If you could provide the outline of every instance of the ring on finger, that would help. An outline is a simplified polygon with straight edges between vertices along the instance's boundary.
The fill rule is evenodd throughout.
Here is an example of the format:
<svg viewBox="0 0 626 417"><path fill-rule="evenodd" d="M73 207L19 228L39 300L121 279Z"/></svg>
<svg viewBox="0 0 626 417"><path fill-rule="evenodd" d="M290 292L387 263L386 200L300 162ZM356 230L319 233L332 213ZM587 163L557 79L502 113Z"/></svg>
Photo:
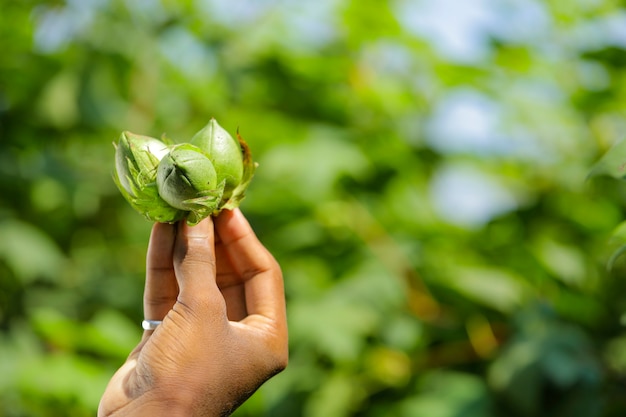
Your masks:
<svg viewBox="0 0 626 417"><path fill-rule="evenodd" d="M141 324L143 329L146 330L154 330L163 322L160 320L143 320Z"/></svg>

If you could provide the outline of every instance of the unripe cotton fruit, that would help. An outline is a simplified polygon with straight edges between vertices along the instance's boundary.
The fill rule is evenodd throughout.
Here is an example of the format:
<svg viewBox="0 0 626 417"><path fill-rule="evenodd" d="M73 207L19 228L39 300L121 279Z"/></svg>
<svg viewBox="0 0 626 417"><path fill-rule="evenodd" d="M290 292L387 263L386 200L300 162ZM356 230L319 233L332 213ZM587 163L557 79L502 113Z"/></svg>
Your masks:
<svg viewBox="0 0 626 417"><path fill-rule="evenodd" d="M216 171L208 155L196 146L186 143L171 147L169 153L160 161L157 172L157 186L160 197L172 206L181 210L194 210L193 200L215 190L218 184Z"/></svg>
<svg viewBox="0 0 626 417"><path fill-rule="evenodd" d="M156 171L158 163L168 152L167 146L159 140L151 137L135 134L125 131L121 135L118 143L116 147L115 160L115 167L119 183L124 190L132 196L136 196L135 193L137 186L136 181L144 179L151 180L147 177L153 177Z"/></svg>
<svg viewBox="0 0 626 417"><path fill-rule="evenodd" d="M223 196L223 201L227 200L232 194L235 188L241 184L244 172L244 165L242 155L242 149L239 141L235 139L224 129L219 125L215 119L211 119L207 125L192 137L190 143L196 145L206 153L212 162L217 174L217 183L225 182Z"/></svg>
<svg viewBox="0 0 626 417"><path fill-rule="evenodd" d="M167 145L159 140L148 136L138 135L128 132L123 132L118 142L115 146L115 171L113 179L121 193L134 209L151 221L164 222L174 222L184 217L185 213L171 206L159 196L156 184L156 176L158 163L169 151Z"/></svg>

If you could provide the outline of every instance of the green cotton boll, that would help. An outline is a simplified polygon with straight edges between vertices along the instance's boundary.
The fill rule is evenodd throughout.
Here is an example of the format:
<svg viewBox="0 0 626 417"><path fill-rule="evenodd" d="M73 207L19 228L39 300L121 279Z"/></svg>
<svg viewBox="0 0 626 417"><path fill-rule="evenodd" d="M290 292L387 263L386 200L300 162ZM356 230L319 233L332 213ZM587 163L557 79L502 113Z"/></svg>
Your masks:
<svg viewBox="0 0 626 417"><path fill-rule="evenodd" d="M190 209L185 202L199 196L203 191L216 189L217 183L217 174L209 157L197 147L189 144L181 144L173 147L165 158L160 162L157 172L157 185L160 196L172 206L184 210Z"/></svg>
<svg viewBox="0 0 626 417"><path fill-rule="evenodd" d="M218 183L218 177L215 169L207 154L198 147L188 143L171 146L169 153L160 161L157 171L157 186L159 194L163 200L173 207L189 212L188 223L194 224L213 213L217 208L221 199L224 187L224 182Z"/></svg>
<svg viewBox="0 0 626 417"><path fill-rule="evenodd" d="M143 215L149 220L166 223L173 223L184 217L185 213L169 205L159 196L156 183L157 170L159 162L169 151L168 146L160 140L146 136L138 135L128 132L123 132L118 142L115 146L115 166L114 181L121 193L134 209Z"/></svg>
<svg viewBox="0 0 626 417"><path fill-rule="evenodd" d="M216 171L218 183L224 181L225 184L223 196L224 201L228 200L231 196L233 192L242 182L244 175L244 166L242 146L239 141L235 139L224 129L219 125L215 119L211 119L206 126L193 136L191 143L197 146L207 153Z"/></svg>
<svg viewBox="0 0 626 417"><path fill-rule="evenodd" d="M123 132L116 147L115 162L116 174L120 184L126 192L135 197L135 190L139 184L145 184L155 180L157 166L162 157L168 153L167 145L157 139L150 137L141 135L137 135L130 132Z"/></svg>

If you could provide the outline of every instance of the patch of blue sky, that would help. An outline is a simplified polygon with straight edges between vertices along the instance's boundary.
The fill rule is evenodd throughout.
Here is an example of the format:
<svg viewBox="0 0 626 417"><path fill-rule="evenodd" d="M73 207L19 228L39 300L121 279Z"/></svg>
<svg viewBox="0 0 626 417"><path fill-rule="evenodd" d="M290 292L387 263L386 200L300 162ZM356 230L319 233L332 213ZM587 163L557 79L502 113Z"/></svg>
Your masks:
<svg viewBox="0 0 626 417"><path fill-rule="evenodd" d="M290 0L231 0L227 2L220 0L196 0L196 7L203 13L207 13L210 18L230 28L255 31L266 33L271 29L270 41L297 52L304 52L317 49L326 45L335 39L338 34L338 6L342 4L340 0L323 0L306 2ZM247 29L245 25L255 25Z"/></svg>
<svg viewBox="0 0 626 417"><path fill-rule="evenodd" d="M360 52L360 57L362 64L370 71L381 74L390 76L399 75L413 75L417 58L414 53L406 45L390 39L382 39L377 41L368 43L364 45Z"/></svg>
<svg viewBox="0 0 626 417"><path fill-rule="evenodd" d="M110 0L67 0L65 6L50 6L44 5L33 7L32 18L35 23L35 28L33 42L33 47L35 51L42 53L53 53L63 49L69 44L84 30L92 24L98 12L109 3Z"/></svg>
<svg viewBox="0 0 626 417"><path fill-rule="evenodd" d="M42 8L34 9L33 17L36 21L36 27L34 32L33 45L34 50L41 53L53 53L63 49L86 27L93 21L94 15L88 8L73 9L66 7Z"/></svg>
<svg viewBox="0 0 626 417"><path fill-rule="evenodd" d="M126 0L125 3L127 8L132 16L137 20L154 24L162 22L168 18L167 13L160 0ZM107 0L90 0L93 1L109 1ZM77 2L81 0L73 0Z"/></svg>
<svg viewBox="0 0 626 417"><path fill-rule="evenodd" d="M551 15L544 2L536 0L488 0L486 6L493 10L493 19L489 20L486 29L489 33L501 41L514 44L522 44L536 46L542 46L549 42L554 29Z"/></svg>
<svg viewBox="0 0 626 417"><path fill-rule="evenodd" d="M516 158L537 158L541 156L541 151L532 135L514 127L504 127L504 121L507 117L507 108L502 104L470 88L454 89L436 104L433 114L426 123L425 130L425 137L428 145L439 152L446 154L463 153L484 156L512 156Z"/></svg>
<svg viewBox="0 0 626 417"><path fill-rule="evenodd" d="M596 50L611 46L626 49L626 10L619 10L608 14L583 21L572 27L568 32L568 38L572 46L579 50Z"/></svg>
<svg viewBox="0 0 626 417"><path fill-rule="evenodd" d="M469 64L485 62L491 55L491 40L495 37L507 42L526 43L537 43L544 40L551 27L549 15L540 1L526 0L441 0L437 1L423 0L398 0L395 4L396 15L406 31L427 41L442 57L451 61Z"/></svg>
<svg viewBox="0 0 626 417"><path fill-rule="evenodd" d="M110 0L66 0L66 3L71 7L75 9L79 9L95 11L99 10L106 6L110 3Z"/></svg>
<svg viewBox="0 0 626 417"><path fill-rule="evenodd" d="M515 193L497 178L471 165L454 163L441 165L431 180L429 193L432 203L439 216L446 222L468 228L478 228L487 223L495 217L517 209L519 205L518 198Z"/></svg>
<svg viewBox="0 0 626 417"><path fill-rule="evenodd" d="M164 32L161 36L159 44L163 54L170 64L177 68L184 74L191 77L201 79L213 76L217 70L217 62L215 57L211 50L192 33L188 30L181 26L176 26Z"/></svg>
<svg viewBox="0 0 626 417"><path fill-rule="evenodd" d="M329 0L307 1L285 0L283 20L287 27L288 36L282 40L288 42L287 46L296 49L302 48L306 50L316 50L325 46L335 40L339 34L339 15L338 6L342 3L338 0Z"/></svg>
<svg viewBox="0 0 626 417"><path fill-rule="evenodd" d="M194 0L195 8L198 12L206 14L210 19L218 22L224 25L235 28L239 27L245 30L245 25L253 22L281 2L278 0L231 0L227 1L219 0Z"/></svg>

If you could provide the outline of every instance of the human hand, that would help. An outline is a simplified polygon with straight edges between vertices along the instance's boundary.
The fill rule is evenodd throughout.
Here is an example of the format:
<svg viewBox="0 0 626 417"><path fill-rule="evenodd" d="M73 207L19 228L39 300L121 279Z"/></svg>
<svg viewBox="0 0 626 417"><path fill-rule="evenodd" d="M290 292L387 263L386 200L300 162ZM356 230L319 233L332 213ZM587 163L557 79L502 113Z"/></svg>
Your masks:
<svg viewBox="0 0 626 417"><path fill-rule="evenodd" d="M144 305L145 319L163 321L156 329L145 331L141 341L110 381L100 402L98 416L227 416L268 379L285 368L288 358L286 317L282 276L279 265L257 238L241 211L236 210L223 212L213 221L210 217L193 227L181 222L176 225L156 223L153 228L148 249Z"/></svg>

